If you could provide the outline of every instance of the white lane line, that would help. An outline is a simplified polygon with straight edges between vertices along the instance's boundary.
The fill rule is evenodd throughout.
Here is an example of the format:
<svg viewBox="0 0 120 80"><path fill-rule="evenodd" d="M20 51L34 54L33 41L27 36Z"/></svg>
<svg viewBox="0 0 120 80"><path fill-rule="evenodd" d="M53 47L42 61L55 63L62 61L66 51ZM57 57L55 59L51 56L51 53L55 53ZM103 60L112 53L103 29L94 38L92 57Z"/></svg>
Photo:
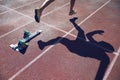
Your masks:
<svg viewBox="0 0 120 80"><path fill-rule="evenodd" d="M31 61L21 69L16 73L7 80L12 80L24 71L34 63L39 59L48 51L53 47L56 45L53 45L49 47L39 55ZM94 14L99 10L103 8L100 7L101 8L97 9L97 11L95 11L89 15L89 16L93 16L91 14ZM75 29L72 29L62 37L66 37L70 32L74 30ZM104 6L103 7L106 5L108 4L106 3L108 3L112 0L107 1L104 5L103 3ZM86 19L86 17L82 22L81 24L82 24L84 20L85 23ZM60 41L62 39L61 37ZM91 17L89 17L89 18L90 18ZM88 18L87 17L87 19L88 19Z"/></svg>
<svg viewBox="0 0 120 80"><path fill-rule="evenodd" d="M55 29L64 33L68 33L68 32L61 29L53 26L42 21L40 22L48 26L49 27L51 27ZM58 8L53 11L51 11L42 16L41 18L48 15L53 12L62 8L68 5L70 3L66 3L66 4ZM31 17L22 13L15 10L12 10L15 12L26 17L31 19L32 21L33 19L32 23L34 20L35 19ZM5 36L12 32L16 31L14 30L11 31L2 36L0 36L0 38ZM24 25L23 24L23 26L24 26ZM18 29L19 29L19 28L18 27ZM17 29L16 28L16 30L17 30Z"/></svg>
<svg viewBox="0 0 120 80"><path fill-rule="evenodd" d="M120 55L120 47L117 52L116 53L116 54L108 68L104 77L103 80L107 80L108 77L111 72L114 65L117 60L119 55Z"/></svg>
<svg viewBox="0 0 120 80"><path fill-rule="evenodd" d="M92 13L82 21L77 25L81 25L83 23L96 13L109 3L111 0L109 0L100 7ZM74 29L72 29L67 33L71 33L75 28L72 28Z"/></svg>
<svg viewBox="0 0 120 80"><path fill-rule="evenodd" d="M80 38L80 37L75 35L71 33L68 33L68 32L61 29L53 26L41 21L41 23L42 23L48 26L49 27L50 27L57 30L69 35L70 35L76 38L77 37L82 40L82 38ZM103 47L91 42L88 42L92 45L94 45L104 50L110 51L110 52L112 51L108 49L104 47ZM114 52L111 53L115 55L115 53L117 52L114 51Z"/></svg>
<svg viewBox="0 0 120 80"><path fill-rule="evenodd" d="M70 2L67 3L64 5L55 9L56 10L58 10L70 4L68 3ZM50 11L50 12L45 14L44 16L43 14L43 17L47 15L52 13L54 11Z"/></svg>
<svg viewBox="0 0 120 80"><path fill-rule="evenodd" d="M109 0L105 3L95 11L91 14L78 25L80 25L87 20L96 13L101 9L108 4L111 0Z"/></svg>
<svg viewBox="0 0 120 80"><path fill-rule="evenodd" d="M20 27L20 28L23 27L28 24L30 24L30 22L33 23L31 22L35 21L34 18L31 17L22 13L17 11L13 9L12 8L13 11L28 18L32 19L33 21L31 21L29 22L24 25L21 26ZM49 15L49 14L58 10L68 5L70 3L67 3L58 8L46 13L46 14L41 17L45 16ZM0 36L0 38L4 37L13 32L19 29L19 27L15 29L4 34ZM63 32L65 32L64 30ZM62 30L61 29L61 31L62 31Z"/></svg>
<svg viewBox="0 0 120 80"><path fill-rule="evenodd" d="M32 65L30 64L32 64L40 58L49 50L54 46L51 46L48 48L42 53L35 58L30 62L23 68L20 70L18 72L8 79L8 80L12 80L21 73L30 66Z"/></svg>
<svg viewBox="0 0 120 80"><path fill-rule="evenodd" d="M32 21L25 23L25 24L14 29L0 36L0 38L4 37L13 32L29 24L33 22L34 21Z"/></svg>
<svg viewBox="0 0 120 80"><path fill-rule="evenodd" d="M62 32L66 34L67 33L69 32L66 31L61 29L51 25L46 23L42 21L40 22L48 26L49 27L50 27L57 30Z"/></svg>
<svg viewBox="0 0 120 80"><path fill-rule="evenodd" d="M1 5L0 3L0 6L5 7L3 8L10 9L1 13L0 14L1 15L11 11L22 7L30 5L39 1L40 3L40 0L37 0L35 1L30 2L18 7L11 9L13 8L9 8L4 5Z"/></svg>
<svg viewBox="0 0 120 80"><path fill-rule="evenodd" d="M50 14L66 6L70 4L68 3L67 3L63 5L53 10L52 10L41 16L41 18ZM34 20L34 18L29 16L17 11L14 9L12 9L8 7L4 6L5 7L11 10L12 11L13 11L19 14L29 18L33 20Z"/></svg>

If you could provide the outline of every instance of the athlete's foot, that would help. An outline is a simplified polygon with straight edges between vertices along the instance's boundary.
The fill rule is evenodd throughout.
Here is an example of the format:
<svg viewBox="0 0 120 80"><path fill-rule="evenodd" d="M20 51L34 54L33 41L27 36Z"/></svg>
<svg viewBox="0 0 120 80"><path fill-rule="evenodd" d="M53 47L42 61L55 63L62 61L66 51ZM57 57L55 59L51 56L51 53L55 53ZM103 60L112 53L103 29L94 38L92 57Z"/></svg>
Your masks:
<svg viewBox="0 0 120 80"><path fill-rule="evenodd" d="M70 23L71 21L72 23L76 21L78 18L79 17L72 17L74 18L70 19Z"/></svg>
<svg viewBox="0 0 120 80"><path fill-rule="evenodd" d="M72 10L70 10L69 15L73 15L76 14L76 11Z"/></svg>
<svg viewBox="0 0 120 80"><path fill-rule="evenodd" d="M35 21L39 23L40 22L40 18L42 13L42 10L38 9L35 9Z"/></svg>

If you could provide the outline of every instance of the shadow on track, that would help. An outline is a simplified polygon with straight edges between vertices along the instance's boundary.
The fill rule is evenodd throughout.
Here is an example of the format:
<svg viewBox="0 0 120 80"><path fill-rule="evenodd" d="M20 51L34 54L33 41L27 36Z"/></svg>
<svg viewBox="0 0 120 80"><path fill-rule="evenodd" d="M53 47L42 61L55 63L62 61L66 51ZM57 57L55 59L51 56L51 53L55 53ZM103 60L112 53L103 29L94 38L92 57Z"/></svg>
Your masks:
<svg viewBox="0 0 120 80"><path fill-rule="evenodd" d="M102 80L104 76L106 70L110 62L110 60L106 53L107 52L111 53L115 50L114 49L109 43L102 41L98 42L92 38L93 36L93 35L97 34L101 34L105 32L102 30L98 30L90 32L85 35L84 32L75 22L77 19L77 17L73 17L75 18L70 19L70 22L74 25L75 29L79 32L78 33L76 40L70 40L66 38L62 37L58 37L54 39L47 41L49 42L44 42L40 40L38 41L38 45L41 50L44 49L45 46L52 45L59 43L60 43L65 46L66 46L69 51L71 51L71 52L83 57L88 57L93 58L99 60L100 60L100 65L98 71L96 75L95 80ZM86 37L87 37L89 41L86 41Z"/></svg>

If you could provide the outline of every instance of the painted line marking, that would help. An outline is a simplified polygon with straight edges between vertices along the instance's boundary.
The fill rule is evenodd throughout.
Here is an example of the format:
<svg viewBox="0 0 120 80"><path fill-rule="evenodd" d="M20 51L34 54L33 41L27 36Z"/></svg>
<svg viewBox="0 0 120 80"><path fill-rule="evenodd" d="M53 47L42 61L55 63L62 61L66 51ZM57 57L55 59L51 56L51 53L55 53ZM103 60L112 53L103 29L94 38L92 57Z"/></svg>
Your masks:
<svg viewBox="0 0 120 80"><path fill-rule="evenodd" d="M25 23L25 24L14 29L0 36L0 38L4 37L13 32L29 24L34 21L32 21Z"/></svg>
<svg viewBox="0 0 120 80"><path fill-rule="evenodd" d="M32 19L34 21L32 21L28 22L28 23L21 26L20 27L20 28L19 27L15 29L13 29L13 30L6 33L0 36L0 38L4 37L15 31L19 29L22 27L23 27L28 24L30 24L30 22L32 22L31 23L35 21L34 18L33 18L29 16L19 12L13 9L12 8L13 11L28 18ZM62 6L49 12L42 16L43 17L48 15L53 12L54 12L66 6L67 5L69 4L67 3Z"/></svg>
<svg viewBox="0 0 120 80"><path fill-rule="evenodd" d="M80 21L82 22L77 25L80 25L87 20L93 15L106 5L108 2L107 2L95 11L82 21ZM48 25L48 26L53 28L66 34L67 33L68 34L68 32L63 30L56 27L54 27L42 21L40 22L43 23L46 25ZM27 15L26 15L15 10L14 11L19 14L29 18L33 20L35 19L31 17ZM66 4L62 6L60 8L54 9L56 10L60 9L68 5L70 3L66 3ZM74 27L72 30L69 34L70 35L74 37L78 37L76 36L70 33L75 29ZM48 11L47 15L53 12L51 10L49 13ZM92 44L97 46L100 47L102 46L95 45L97 44L92 43ZM46 14L44 15L42 16L46 16ZM12 32L11 30L10 34ZM106 48L104 48L102 47L104 49ZM19 28L18 27L18 29L19 29ZM17 30L17 29L16 28L16 30ZM9 34L9 33L8 32L8 34ZM7 34L6 33L6 35L7 35ZM3 34L3 36L4 36L4 35Z"/></svg>
<svg viewBox="0 0 120 80"><path fill-rule="evenodd" d="M1 13L0 14L1 15L11 11L19 8L23 8L22 7L30 5L36 2L40 1L41 0L38 0L30 2L18 7L14 8L13 9L5 6L6 5L1 5L0 3L0 7L1 6L7 9L10 9L6 11Z"/></svg>
<svg viewBox="0 0 120 80"><path fill-rule="evenodd" d="M27 69L29 67L35 62L39 59L48 51L53 47L56 45L53 45L49 47L43 52L31 61L21 69L15 74L7 80L12 80L16 77L21 73ZM110 0L108 1L99 8L92 13L87 17L87 19L85 18L80 24L80 25L88 19L93 15L98 11L101 9L111 1L112 0ZM62 37L65 37L74 30L74 28L72 29L67 33ZM90 16L90 17L89 18L89 16ZM62 38L61 37L61 39L62 39Z"/></svg>
<svg viewBox="0 0 120 80"><path fill-rule="evenodd" d="M111 63L107 70L105 75L103 79L103 80L107 80L108 77L111 72L114 65L117 60L119 55L120 55L120 47L117 52L114 54L116 54Z"/></svg>

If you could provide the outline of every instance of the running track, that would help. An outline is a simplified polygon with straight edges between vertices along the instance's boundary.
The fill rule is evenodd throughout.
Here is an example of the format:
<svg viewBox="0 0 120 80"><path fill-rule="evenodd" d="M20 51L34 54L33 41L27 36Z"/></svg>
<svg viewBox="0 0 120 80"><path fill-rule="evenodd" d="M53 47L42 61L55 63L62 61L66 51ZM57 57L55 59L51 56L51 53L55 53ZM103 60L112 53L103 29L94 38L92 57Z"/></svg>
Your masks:
<svg viewBox="0 0 120 80"><path fill-rule="evenodd" d="M109 56L110 62L104 76L103 80L120 80L119 74L120 72L119 68L120 66L119 60L120 60L119 54L120 52L120 43L119 45L120 40L119 35L120 31L119 27L120 25L119 20L120 22L120 1L118 0L83 0L76 0L76 3L74 7L78 13L70 17L68 14L69 10L70 3L69 5L69 0L57 0L50 4L43 12L40 23L35 22L34 17L34 9L39 7L44 1L45 0L26 0L22 1L10 0L11 1L5 0L0 0L0 46L0 80L94 80L97 74L98 69L100 65L100 61L96 59L89 57L84 57L76 54L72 52L66 47L60 43L52 45L46 46L42 51L39 47L38 42L40 40L46 42L57 37L62 37L66 38L70 40L75 40L77 36L77 31L74 27L69 20L70 19L74 17L78 17L77 24L84 30L85 34L92 31L97 30L103 30L104 32L103 36L99 35L94 36L95 40L100 41L104 41L110 44L114 47L115 51L112 53L105 53ZM29 42L29 46L26 51L24 55L18 52L12 50L8 45L13 44L23 37L23 31L26 29L32 32L42 29L44 31L38 36ZM91 46L101 47L102 46L100 46L93 43L91 43ZM56 42L58 42L62 40L62 38L58 41ZM106 47L102 47L103 48L106 49ZM91 55L91 50L89 52Z"/></svg>

